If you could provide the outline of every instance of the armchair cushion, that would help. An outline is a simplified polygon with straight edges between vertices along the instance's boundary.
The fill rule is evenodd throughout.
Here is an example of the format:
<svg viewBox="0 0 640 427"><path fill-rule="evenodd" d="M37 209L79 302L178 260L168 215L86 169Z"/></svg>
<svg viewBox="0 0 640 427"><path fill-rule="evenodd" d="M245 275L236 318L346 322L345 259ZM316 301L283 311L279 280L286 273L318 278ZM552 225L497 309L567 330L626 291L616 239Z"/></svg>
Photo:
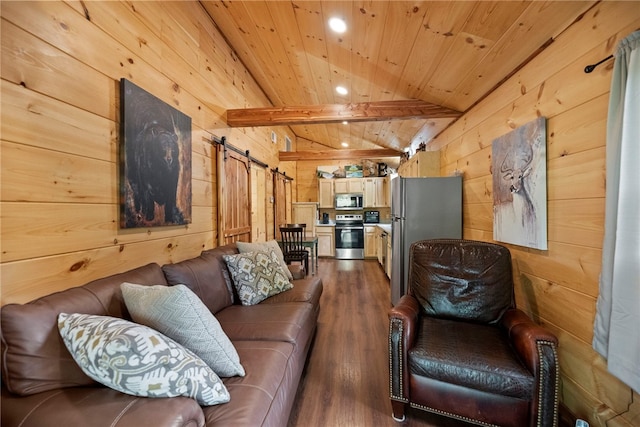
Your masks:
<svg viewBox="0 0 640 427"><path fill-rule="evenodd" d="M411 248L409 264L409 287L427 315L437 317L470 321L481 323L496 323L502 316L506 310L514 306L511 258L507 248L499 245L472 241L446 240L426 240L414 243Z"/></svg>
<svg viewBox="0 0 640 427"><path fill-rule="evenodd" d="M420 318L421 325L415 347L409 350L408 359L411 373L417 375L486 392L529 400L533 399L534 385L534 377L522 364L509 343L507 335L499 328L467 322L461 322L424 316Z"/></svg>

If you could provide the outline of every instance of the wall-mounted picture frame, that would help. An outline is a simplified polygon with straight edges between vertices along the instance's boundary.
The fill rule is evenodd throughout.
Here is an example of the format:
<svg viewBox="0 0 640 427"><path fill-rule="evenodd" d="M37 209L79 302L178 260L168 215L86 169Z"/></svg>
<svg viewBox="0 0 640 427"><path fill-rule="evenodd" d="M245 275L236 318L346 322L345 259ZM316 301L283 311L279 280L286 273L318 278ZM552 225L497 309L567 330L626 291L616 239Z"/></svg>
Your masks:
<svg viewBox="0 0 640 427"><path fill-rule="evenodd" d="M543 250L547 250L547 193L546 170L546 119L541 117L522 126L507 134L495 139L492 143L493 205L494 216L493 221L493 240Z"/></svg>
<svg viewBox="0 0 640 427"><path fill-rule="evenodd" d="M191 224L192 199L191 118L123 77L120 82L120 193L121 228L130 228Z"/></svg>

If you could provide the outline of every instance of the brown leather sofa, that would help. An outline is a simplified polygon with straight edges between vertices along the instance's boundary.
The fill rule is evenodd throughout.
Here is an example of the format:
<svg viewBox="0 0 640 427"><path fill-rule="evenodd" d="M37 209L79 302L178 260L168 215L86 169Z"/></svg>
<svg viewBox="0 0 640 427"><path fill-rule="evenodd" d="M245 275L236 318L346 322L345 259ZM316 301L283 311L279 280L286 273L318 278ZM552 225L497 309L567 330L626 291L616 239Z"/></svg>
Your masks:
<svg viewBox="0 0 640 427"><path fill-rule="evenodd" d="M520 427L548 427L557 426L559 368L557 358L557 339L553 334L535 323L523 312L515 307L510 250L501 245L467 240L425 240L413 244L410 251L408 292L389 313L390 396L395 420L403 420L405 405L483 426Z"/></svg>
<svg viewBox="0 0 640 427"><path fill-rule="evenodd" d="M23 305L9 304L1 308L2 363L1 425L5 427L84 426L138 427L143 426L286 426L304 366L316 329L322 283L318 276L295 279L293 288L253 306L244 306L234 303L233 292L223 254L238 253L235 243L203 252L199 257L175 264L162 266L151 264L91 282L85 285L49 295ZM212 312L237 350L246 373L244 377L222 378L231 396L230 402L214 406L200 407L196 401L187 397L164 398L146 398L127 395L98 384L85 375L76 364L59 336L56 319L59 312L74 312L111 316L132 320L123 301L120 285L123 281L146 285L167 285L184 284L194 291Z"/></svg>

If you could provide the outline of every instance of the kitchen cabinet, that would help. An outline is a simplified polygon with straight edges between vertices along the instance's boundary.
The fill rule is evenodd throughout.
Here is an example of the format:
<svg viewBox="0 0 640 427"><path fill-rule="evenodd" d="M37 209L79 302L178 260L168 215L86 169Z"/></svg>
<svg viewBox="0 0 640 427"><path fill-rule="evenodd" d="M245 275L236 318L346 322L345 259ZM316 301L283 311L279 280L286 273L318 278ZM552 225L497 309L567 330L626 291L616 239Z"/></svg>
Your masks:
<svg viewBox="0 0 640 427"><path fill-rule="evenodd" d="M436 177L440 176L440 151L418 151L408 160L399 166L398 173L401 177Z"/></svg>
<svg viewBox="0 0 640 427"><path fill-rule="evenodd" d="M363 193L364 189L363 178L340 178L334 180L334 193Z"/></svg>
<svg viewBox="0 0 640 427"><path fill-rule="evenodd" d="M383 177L369 177L363 179L364 189L364 208L389 207L390 205L389 178Z"/></svg>
<svg viewBox="0 0 640 427"><path fill-rule="evenodd" d="M318 196L319 208L334 208L334 180L330 179L318 179Z"/></svg>
<svg viewBox="0 0 640 427"><path fill-rule="evenodd" d="M306 234L311 236L315 235L315 225L318 219L318 204L315 202L299 202L295 203L292 203L292 223L302 223L306 224Z"/></svg>
<svg viewBox="0 0 640 427"><path fill-rule="evenodd" d="M376 237L378 229L376 226L365 226L364 245L364 254L365 258L376 258Z"/></svg>
<svg viewBox="0 0 640 427"><path fill-rule="evenodd" d="M318 256L331 257L335 257L335 247L334 240L335 226L317 226L316 229L316 235L318 238Z"/></svg>

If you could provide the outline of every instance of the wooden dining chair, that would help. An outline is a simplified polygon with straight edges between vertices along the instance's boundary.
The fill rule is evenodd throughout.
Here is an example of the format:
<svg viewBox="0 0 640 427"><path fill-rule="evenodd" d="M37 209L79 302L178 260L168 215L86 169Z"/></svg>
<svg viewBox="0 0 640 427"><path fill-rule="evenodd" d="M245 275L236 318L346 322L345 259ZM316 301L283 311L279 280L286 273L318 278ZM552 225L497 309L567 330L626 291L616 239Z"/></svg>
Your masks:
<svg viewBox="0 0 640 427"><path fill-rule="evenodd" d="M304 272L305 276L308 275L309 269L309 252L303 244L303 242L305 235L305 228L296 223L297 226L291 226L287 225L280 227L283 255L284 259L287 264L291 264L291 262L299 262L304 265Z"/></svg>

